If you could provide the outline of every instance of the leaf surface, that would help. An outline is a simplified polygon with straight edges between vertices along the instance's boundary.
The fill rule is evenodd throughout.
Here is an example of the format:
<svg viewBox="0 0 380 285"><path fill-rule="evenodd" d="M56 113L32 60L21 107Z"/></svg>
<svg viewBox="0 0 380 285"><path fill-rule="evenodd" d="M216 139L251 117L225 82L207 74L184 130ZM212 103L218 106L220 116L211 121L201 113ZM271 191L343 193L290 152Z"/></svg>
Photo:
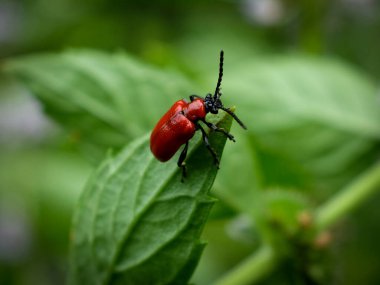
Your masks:
<svg viewBox="0 0 380 285"><path fill-rule="evenodd" d="M176 101L191 94L194 90L190 82L178 73L159 69L141 62L124 53L108 54L90 50L72 50L57 54L46 54L23 57L6 62L4 70L22 80L25 85L43 104L49 115L73 134L80 145L84 145L89 153L93 152L99 158L108 147L120 148L128 141L145 133L155 124L157 119Z"/></svg>
<svg viewBox="0 0 380 285"><path fill-rule="evenodd" d="M252 168L250 180L245 182L247 192L257 193L257 188L284 186L288 188L317 189L322 197L330 194L319 190L329 191L339 188L350 180L354 174L361 171L379 155L378 148L380 136L380 106L375 85L362 74L346 64L334 59L325 59L302 56L273 56L247 60L243 63L236 64L229 69L226 61L223 91L223 99L226 106L233 105L237 106L237 114L248 127L250 148L246 149L242 148L232 154L228 148L224 157L227 167L233 165L230 161L247 161L247 154L253 158L251 165L245 162L243 168ZM234 183L219 183L219 179L225 179L225 175L220 175L216 182L218 194L228 198L229 202L246 209L254 205L252 201L247 201L248 193L243 196L234 194L242 191L241 187L234 187ZM232 169L222 169L223 173L231 173ZM231 132L240 132L236 126ZM208 85L214 80L211 76Z"/></svg>

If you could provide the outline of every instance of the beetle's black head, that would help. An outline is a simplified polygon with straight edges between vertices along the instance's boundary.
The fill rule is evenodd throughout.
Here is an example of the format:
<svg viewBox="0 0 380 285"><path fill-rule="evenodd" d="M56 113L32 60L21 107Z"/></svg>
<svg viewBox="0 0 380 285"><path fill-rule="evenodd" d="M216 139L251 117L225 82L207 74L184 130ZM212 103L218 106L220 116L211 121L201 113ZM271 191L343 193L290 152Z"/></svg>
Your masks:
<svg viewBox="0 0 380 285"><path fill-rule="evenodd" d="M218 78L217 84L214 95L213 95L209 93L205 96L204 102L205 102L206 111L211 113L213 114L217 114L220 108L221 109L225 111L233 117L239 124L242 128L246 129L246 127L241 121L229 108L225 108L222 103L220 99L220 98L222 94L220 90L221 89L221 85L223 74L223 68L224 54L223 49L220 53L219 75Z"/></svg>
<svg viewBox="0 0 380 285"><path fill-rule="evenodd" d="M204 99L205 105L207 112L209 112L213 114L217 114L219 109L220 109L224 106L219 98L219 96L215 98L212 94L208 93Z"/></svg>

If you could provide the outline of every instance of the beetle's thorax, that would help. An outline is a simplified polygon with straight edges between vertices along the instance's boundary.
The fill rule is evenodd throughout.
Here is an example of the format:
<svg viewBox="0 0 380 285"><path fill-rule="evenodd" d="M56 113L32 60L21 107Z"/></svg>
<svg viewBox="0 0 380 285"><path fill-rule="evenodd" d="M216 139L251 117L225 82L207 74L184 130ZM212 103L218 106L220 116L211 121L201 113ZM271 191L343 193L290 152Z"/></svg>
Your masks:
<svg viewBox="0 0 380 285"><path fill-rule="evenodd" d="M189 120L194 122L200 119L204 119L207 113L206 110L205 106L204 101L203 99L196 99L194 100L188 104L186 108L184 108L184 114Z"/></svg>

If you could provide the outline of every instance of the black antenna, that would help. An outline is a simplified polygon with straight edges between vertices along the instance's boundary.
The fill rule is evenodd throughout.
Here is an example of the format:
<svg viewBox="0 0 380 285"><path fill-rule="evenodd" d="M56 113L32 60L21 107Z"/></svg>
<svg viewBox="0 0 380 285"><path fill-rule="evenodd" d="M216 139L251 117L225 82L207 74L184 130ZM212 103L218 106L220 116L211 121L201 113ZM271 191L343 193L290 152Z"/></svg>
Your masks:
<svg viewBox="0 0 380 285"><path fill-rule="evenodd" d="M223 75L223 66L224 56L224 52L225 51L221 50L220 55L219 73L217 84L213 98L215 100L219 98L221 94L220 91L220 87Z"/></svg>

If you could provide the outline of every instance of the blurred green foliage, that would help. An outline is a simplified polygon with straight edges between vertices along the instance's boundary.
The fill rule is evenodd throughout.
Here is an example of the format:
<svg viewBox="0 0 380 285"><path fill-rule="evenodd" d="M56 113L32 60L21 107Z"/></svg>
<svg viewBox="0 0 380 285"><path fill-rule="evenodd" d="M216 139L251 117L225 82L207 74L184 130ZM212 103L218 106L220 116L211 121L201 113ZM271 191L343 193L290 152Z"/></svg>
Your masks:
<svg viewBox="0 0 380 285"><path fill-rule="evenodd" d="M300 227L299 214L313 211L373 165L379 159L380 113L379 86L380 72L380 4L374 0L310 1L165 1L79 1L65 0L4 1L0 3L0 65L2 69L0 89L0 284L63 284L66 278L69 226L74 206L91 170L98 164L110 147L117 150L132 140L150 131L159 117L174 101L194 93L202 96L214 88L217 72L218 51L223 48L226 54L223 99L227 106L236 105L238 114L248 127L246 134L236 126L231 130L237 139L236 144L227 143L213 192L220 200L213 211L204 233L204 239L210 241L192 280L197 284L209 284L218 279L265 242L272 243L282 256L270 275L262 277L258 284L380 284L379 210L380 194L376 194L339 221L330 232L333 241L315 245L312 240L315 234Z"/></svg>

